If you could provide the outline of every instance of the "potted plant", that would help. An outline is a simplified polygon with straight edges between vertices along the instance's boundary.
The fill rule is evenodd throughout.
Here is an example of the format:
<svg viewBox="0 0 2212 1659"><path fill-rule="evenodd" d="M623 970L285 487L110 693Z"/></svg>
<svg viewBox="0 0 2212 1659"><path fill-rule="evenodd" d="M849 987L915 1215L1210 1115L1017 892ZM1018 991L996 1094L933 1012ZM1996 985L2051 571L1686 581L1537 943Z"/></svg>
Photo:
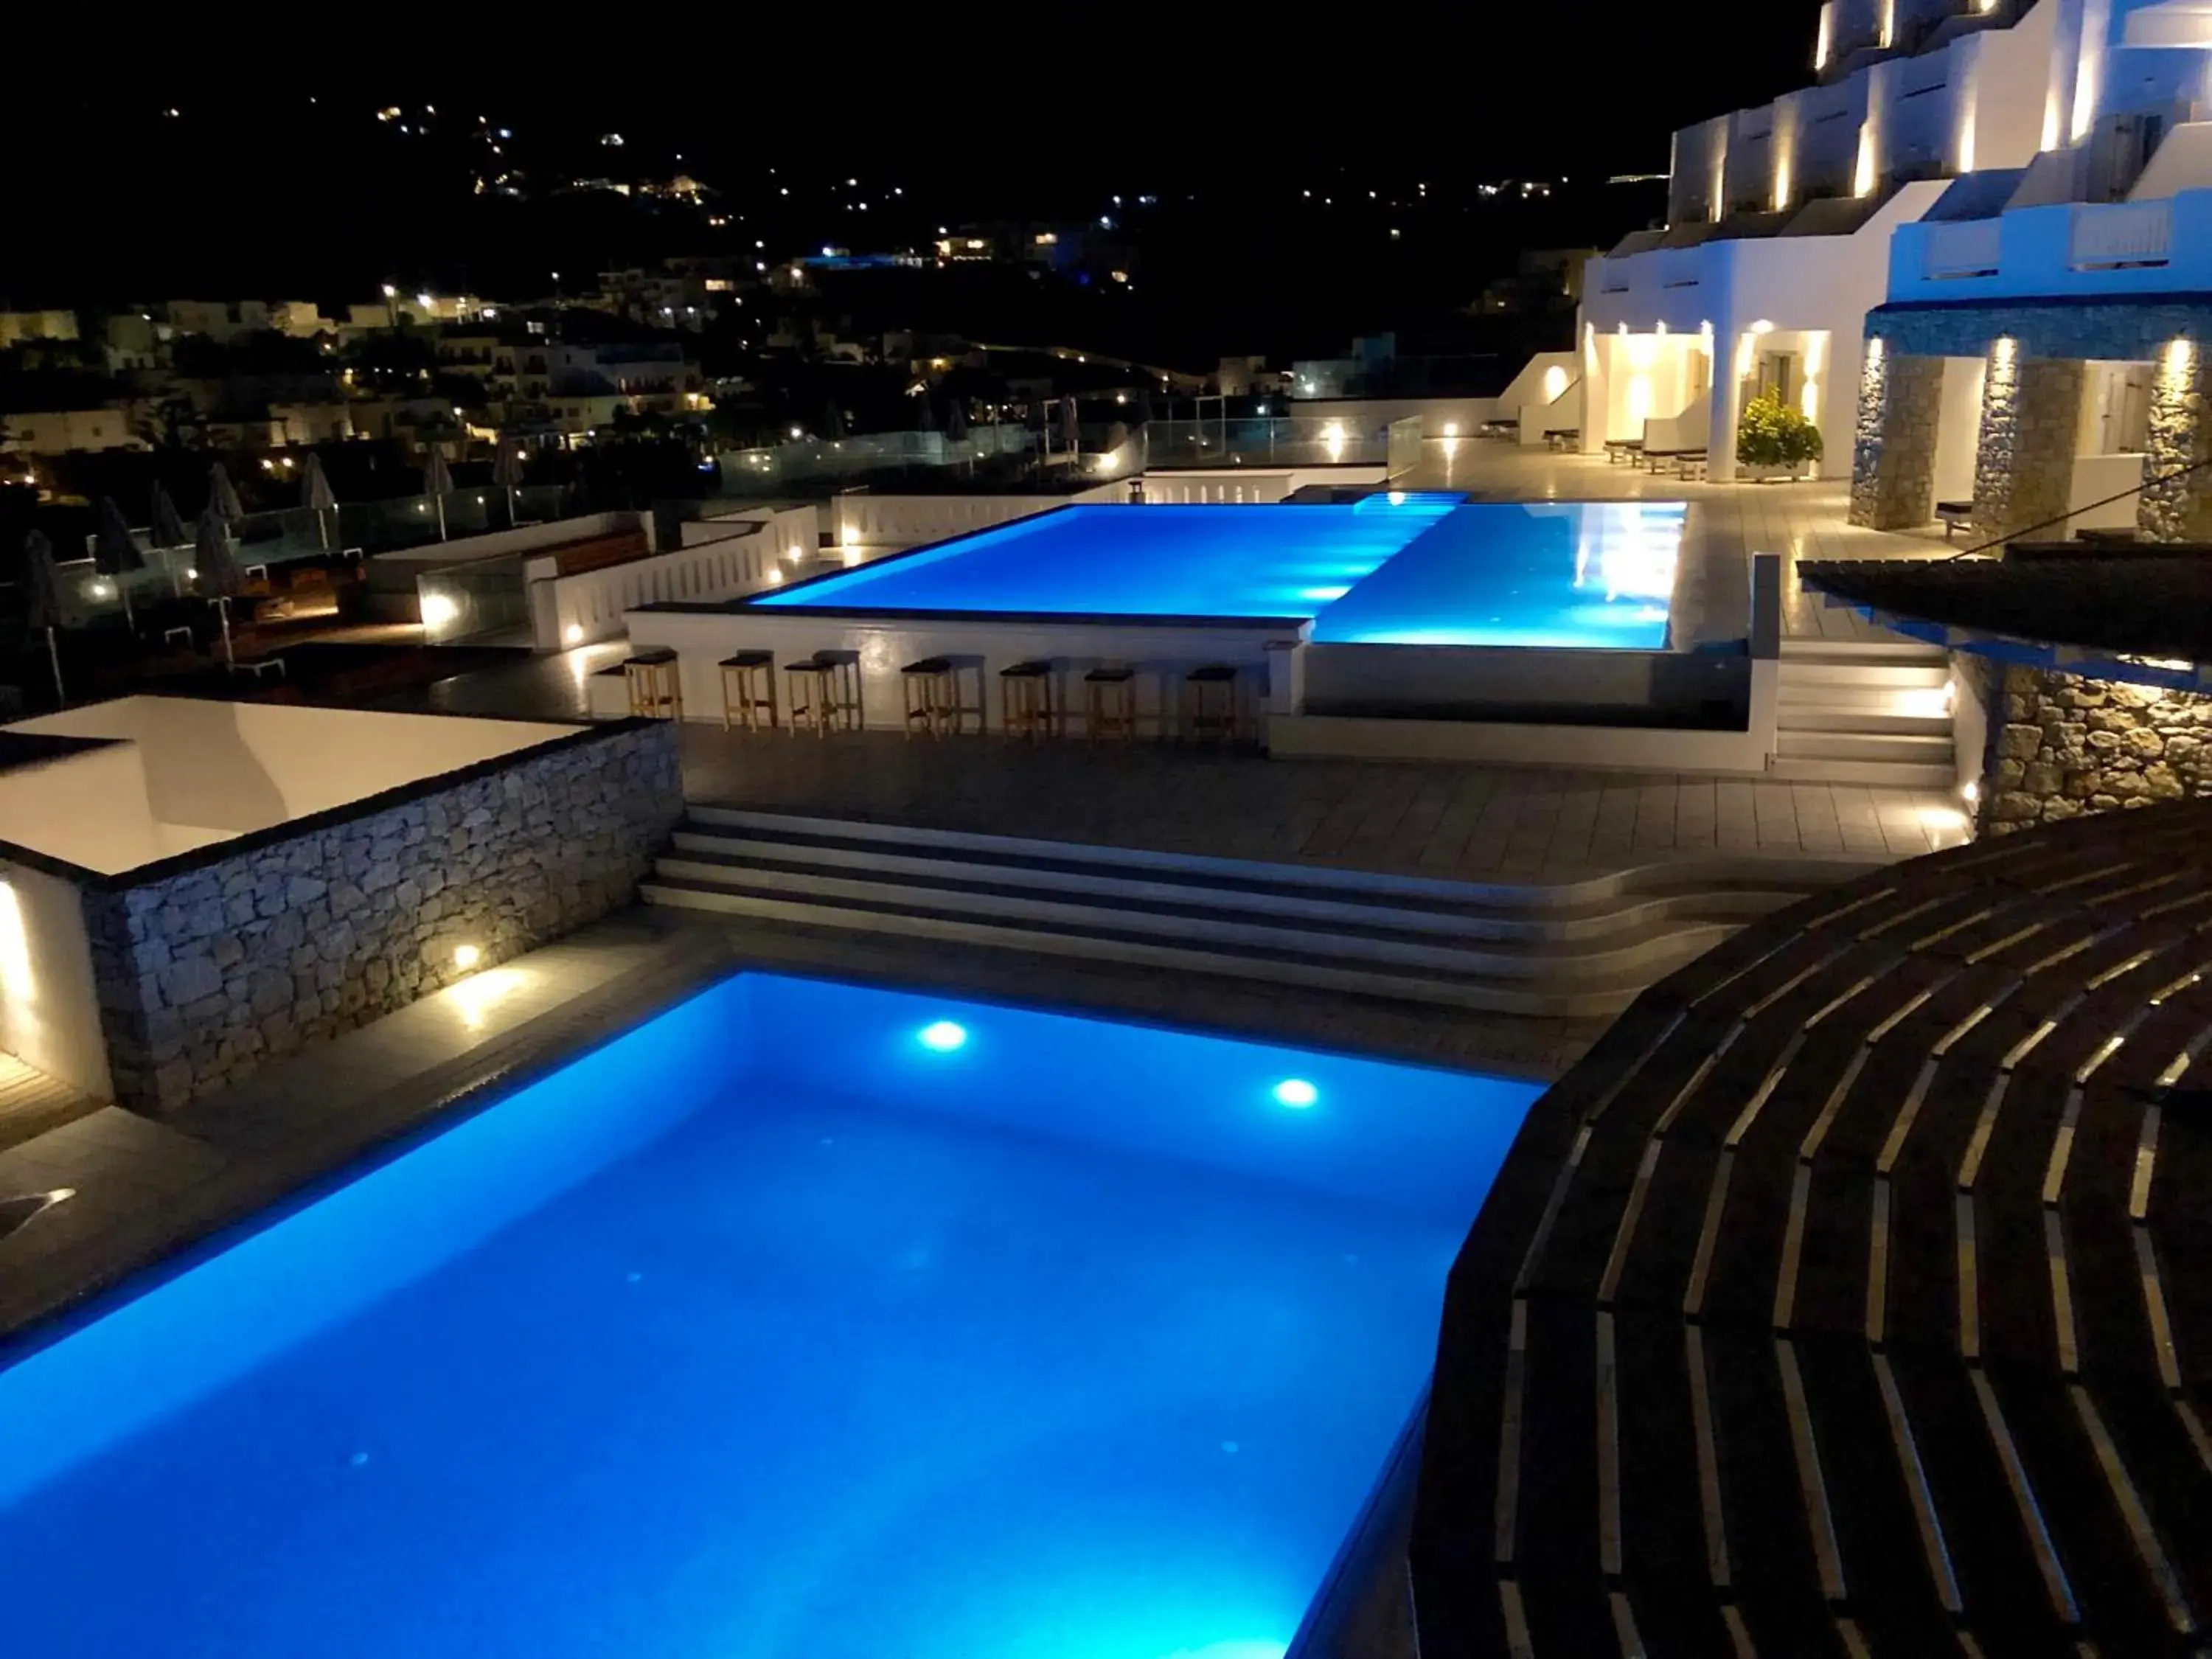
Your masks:
<svg viewBox="0 0 2212 1659"><path fill-rule="evenodd" d="M1796 408L1771 393L1762 393L1747 402L1740 418L1735 459L1755 479L1798 476L1808 463L1818 464L1824 452L1819 428Z"/></svg>

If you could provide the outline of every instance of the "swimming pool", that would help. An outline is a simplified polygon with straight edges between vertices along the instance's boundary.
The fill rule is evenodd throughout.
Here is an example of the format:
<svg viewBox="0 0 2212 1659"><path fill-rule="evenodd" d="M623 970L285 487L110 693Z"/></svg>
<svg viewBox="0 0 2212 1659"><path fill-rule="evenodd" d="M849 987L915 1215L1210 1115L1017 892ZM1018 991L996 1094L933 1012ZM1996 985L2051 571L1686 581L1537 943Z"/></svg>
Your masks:
<svg viewBox="0 0 2212 1659"><path fill-rule="evenodd" d="M760 610L928 615L1312 620L1316 642L1662 648L1686 506L1678 501L1469 503L1455 495L1389 491L1347 504L1237 506L1072 506L753 598Z"/></svg>
<svg viewBox="0 0 2212 1659"><path fill-rule="evenodd" d="M1446 1270L1535 1091L1522 1085L928 996L746 974L725 982L128 1301L0 1373L0 1539L11 1645L71 1656L592 1655L902 1659L1265 1659L1288 1642L1424 1383Z"/></svg>

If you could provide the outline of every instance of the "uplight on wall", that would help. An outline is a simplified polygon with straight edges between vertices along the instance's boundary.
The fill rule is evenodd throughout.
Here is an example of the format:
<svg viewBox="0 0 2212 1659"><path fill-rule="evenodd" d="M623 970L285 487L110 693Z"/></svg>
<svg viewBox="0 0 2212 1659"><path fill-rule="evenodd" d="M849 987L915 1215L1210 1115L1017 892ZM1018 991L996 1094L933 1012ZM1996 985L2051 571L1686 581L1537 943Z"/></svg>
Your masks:
<svg viewBox="0 0 2212 1659"><path fill-rule="evenodd" d="M580 624L572 622L566 626L563 631L563 639L565 643L570 646L574 646L581 643L584 637L584 630Z"/></svg>
<svg viewBox="0 0 2212 1659"><path fill-rule="evenodd" d="M459 618L459 608L452 597L441 593L429 593L422 596L420 604L422 622L426 629L437 630L450 626Z"/></svg>
<svg viewBox="0 0 2212 1659"><path fill-rule="evenodd" d="M1547 405L1557 401L1566 389L1569 377L1564 365L1554 364L1546 370L1542 378L1541 388L1543 403Z"/></svg>
<svg viewBox="0 0 2212 1659"><path fill-rule="evenodd" d="M478 966L482 958L481 947L472 943L465 943L456 946L453 953L453 959L455 968L464 972L471 971Z"/></svg>
<svg viewBox="0 0 2212 1659"><path fill-rule="evenodd" d="M1832 50L1832 5L1823 5L1820 12L1816 36L1814 65L1816 71L1826 70Z"/></svg>
<svg viewBox="0 0 2212 1659"><path fill-rule="evenodd" d="M1872 194L1875 182L1875 132L1873 121L1869 120L1861 125L1854 167L1853 191L1856 197L1863 198Z"/></svg>
<svg viewBox="0 0 2212 1659"><path fill-rule="evenodd" d="M1332 421L1324 426L1321 435L1332 463L1340 460L1346 444L1346 434L1340 423Z"/></svg>
<svg viewBox="0 0 2212 1659"><path fill-rule="evenodd" d="M1786 151L1777 157L1774 175L1772 204L1774 210L1779 212L1786 210L1790 203L1791 185L1791 167L1790 156Z"/></svg>
<svg viewBox="0 0 2212 1659"><path fill-rule="evenodd" d="M1893 45L1895 28L1895 0L1881 0L1880 14L1879 44L1883 49L1889 49Z"/></svg>

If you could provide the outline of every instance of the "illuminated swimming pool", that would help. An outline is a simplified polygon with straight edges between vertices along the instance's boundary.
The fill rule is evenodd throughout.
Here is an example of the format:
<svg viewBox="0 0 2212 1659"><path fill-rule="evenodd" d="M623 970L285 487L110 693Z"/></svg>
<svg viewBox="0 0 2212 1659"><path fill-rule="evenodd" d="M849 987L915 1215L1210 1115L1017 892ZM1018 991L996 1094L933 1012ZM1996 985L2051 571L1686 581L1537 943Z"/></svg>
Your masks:
<svg viewBox="0 0 2212 1659"><path fill-rule="evenodd" d="M1686 506L1679 502L1468 503L1453 495L1388 493L1349 504L1249 506L1073 506L755 597L750 605L769 610L939 615L1313 620L1316 642L1662 648Z"/></svg>
<svg viewBox="0 0 2212 1659"><path fill-rule="evenodd" d="M1534 1092L1516 1084L927 997L750 975L730 980L112 1310L0 1374L0 1541L11 1648L82 1656L663 1656L809 1659L1263 1659L1287 1643L1424 1383L1446 1269Z"/></svg>

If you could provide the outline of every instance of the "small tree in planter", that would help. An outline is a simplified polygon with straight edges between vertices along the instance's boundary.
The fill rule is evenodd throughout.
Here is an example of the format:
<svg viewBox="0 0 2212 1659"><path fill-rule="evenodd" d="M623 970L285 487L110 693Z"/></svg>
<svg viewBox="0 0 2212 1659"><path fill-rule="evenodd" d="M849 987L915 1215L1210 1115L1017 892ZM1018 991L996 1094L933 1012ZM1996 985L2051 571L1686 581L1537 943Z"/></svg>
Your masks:
<svg viewBox="0 0 2212 1659"><path fill-rule="evenodd" d="M1818 463L1824 454L1820 428L1796 408L1769 392L1753 398L1743 409L1739 426L1736 450L1737 463L1761 477L1794 476L1808 463Z"/></svg>

